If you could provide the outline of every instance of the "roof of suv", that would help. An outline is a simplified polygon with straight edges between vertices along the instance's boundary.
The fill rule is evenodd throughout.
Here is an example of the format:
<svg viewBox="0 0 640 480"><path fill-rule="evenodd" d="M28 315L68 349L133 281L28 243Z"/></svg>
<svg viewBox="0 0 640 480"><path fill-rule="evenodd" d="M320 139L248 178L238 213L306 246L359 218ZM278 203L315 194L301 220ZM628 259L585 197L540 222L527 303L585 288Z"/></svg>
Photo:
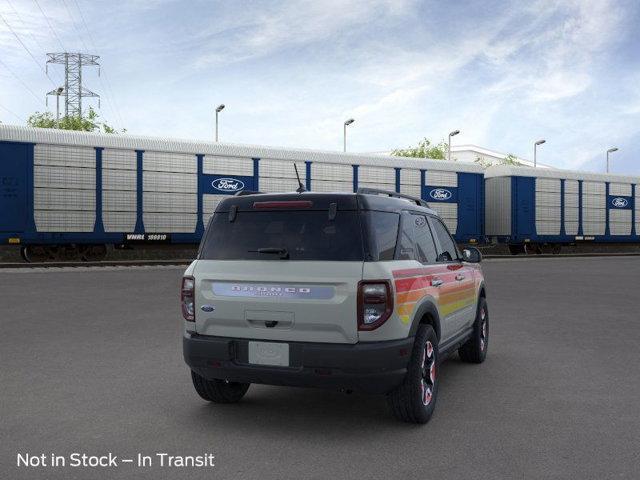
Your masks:
<svg viewBox="0 0 640 480"><path fill-rule="evenodd" d="M418 204L409 197L389 196L380 194L360 192L356 193L324 193L306 192L300 193L293 192L289 193L258 193L252 194L246 193L225 199L216 207L216 212L226 212L234 205L240 210L254 210L256 203L261 204L259 208L270 209L286 208L286 205L277 205L272 202L311 202L306 205L291 205L291 209L301 209L326 210L330 208L330 204L335 203L338 210L371 210L397 212L409 210L437 216L435 211L423 205ZM394 192L379 192L383 193L394 194Z"/></svg>

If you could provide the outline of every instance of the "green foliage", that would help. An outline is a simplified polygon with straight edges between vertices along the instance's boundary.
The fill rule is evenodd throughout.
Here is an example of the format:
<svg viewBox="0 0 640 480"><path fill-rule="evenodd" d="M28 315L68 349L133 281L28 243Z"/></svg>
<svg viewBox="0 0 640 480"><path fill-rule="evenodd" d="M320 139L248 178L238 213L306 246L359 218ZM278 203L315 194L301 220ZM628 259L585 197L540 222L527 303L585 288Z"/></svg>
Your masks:
<svg viewBox="0 0 640 480"><path fill-rule="evenodd" d="M406 149L397 149L392 151L391 154L395 156L411 157L416 158L426 158L444 160L447 158L448 145L443 141L434 146L427 138L422 139L416 147L410 147Z"/></svg>
<svg viewBox="0 0 640 480"><path fill-rule="evenodd" d="M494 163L493 161L486 160L485 158L478 156L474 162L478 164L484 168L487 168L496 165L524 166L523 164L517 160L516 156L510 153L503 158Z"/></svg>
<svg viewBox="0 0 640 480"><path fill-rule="evenodd" d="M69 116L63 116L58 123L52 112L37 112L33 114L28 118L27 123L30 126L40 128L48 128L94 132L101 132L113 134L119 131L99 119L98 113L90 107L87 113L81 117ZM126 133L126 129L122 129L122 133Z"/></svg>
<svg viewBox="0 0 640 480"><path fill-rule="evenodd" d="M475 163L479 165L483 168L487 168L493 166L494 164L493 162L489 161L482 157L478 156L477 156L474 162Z"/></svg>
<svg viewBox="0 0 640 480"><path fill-rule="evenodd" d="M510 153L501 161L502 166L503 165L520 166L524 165L522 163L518 161L516 156Z"/></svg>

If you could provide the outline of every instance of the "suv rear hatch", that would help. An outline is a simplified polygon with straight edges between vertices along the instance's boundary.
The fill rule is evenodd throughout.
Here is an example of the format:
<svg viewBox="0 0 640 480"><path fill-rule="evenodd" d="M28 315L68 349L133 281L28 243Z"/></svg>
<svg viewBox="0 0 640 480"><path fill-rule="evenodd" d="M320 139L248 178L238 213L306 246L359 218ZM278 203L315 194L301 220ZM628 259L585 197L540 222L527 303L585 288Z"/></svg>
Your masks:
<svg viewBox="0 0 640 480"><path fill-rule="evenodd" d="M357 322L357 288L362 276L364 255L359 213L354 196L342 196L341 200L310 194L284 196L285 200L272 201L273 194L262 201L260 195L230 199L221 204L208 226L194 271L196 282L195 308L196 332L203 335L269 340L344 343L356 343L358 339Z"/></svg>

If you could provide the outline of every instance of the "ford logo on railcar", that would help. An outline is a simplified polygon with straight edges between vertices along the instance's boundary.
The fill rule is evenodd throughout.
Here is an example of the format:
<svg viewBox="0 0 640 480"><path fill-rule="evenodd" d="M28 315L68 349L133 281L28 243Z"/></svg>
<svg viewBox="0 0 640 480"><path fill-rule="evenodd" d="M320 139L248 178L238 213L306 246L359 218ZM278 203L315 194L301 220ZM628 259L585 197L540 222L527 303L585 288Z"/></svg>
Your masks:
<svg viewBox="0 0 640 480"><path fill-rule="evenodd" d="M212 187L218 190L226 192L236 192L242 190L245 186L244 182L240 180L231 178L220 178L215 180L211 182Z"/></svg>
<svg viewBox="0 0 640 480"><path fill-rule="evenodd" d="M429 196L435 200L447 200L451 198L452 196L452 192L448 190L440 188L438 188L430 191Z"/></svg>
<svg viewBox="0 0 640 480"><path fill-rule="evenodd" d="M612 199L612 205L617 208L623 208L628 206L628 200L624 198L620 197L615 197L617 198Z"/></svg>

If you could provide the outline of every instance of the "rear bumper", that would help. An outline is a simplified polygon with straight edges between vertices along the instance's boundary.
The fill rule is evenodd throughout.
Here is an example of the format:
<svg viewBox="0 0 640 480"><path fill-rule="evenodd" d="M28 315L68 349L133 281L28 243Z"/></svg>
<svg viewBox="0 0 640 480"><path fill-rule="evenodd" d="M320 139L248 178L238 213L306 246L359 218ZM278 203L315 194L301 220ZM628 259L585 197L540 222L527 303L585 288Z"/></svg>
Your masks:
<svg viewBox="0 0 640 480"><path fill-rule="evenodd" d="M381 342L372 342L353 344L338 344L289 342L290 367L254 365L248 363L248 339L206 336L186 332L183 339L183 352L185 361L193 371L208 379L225 379L236 382L339 389L345 389L368 393L385 393L400 385L405 375L413 344L414 338Z"/></svg>

